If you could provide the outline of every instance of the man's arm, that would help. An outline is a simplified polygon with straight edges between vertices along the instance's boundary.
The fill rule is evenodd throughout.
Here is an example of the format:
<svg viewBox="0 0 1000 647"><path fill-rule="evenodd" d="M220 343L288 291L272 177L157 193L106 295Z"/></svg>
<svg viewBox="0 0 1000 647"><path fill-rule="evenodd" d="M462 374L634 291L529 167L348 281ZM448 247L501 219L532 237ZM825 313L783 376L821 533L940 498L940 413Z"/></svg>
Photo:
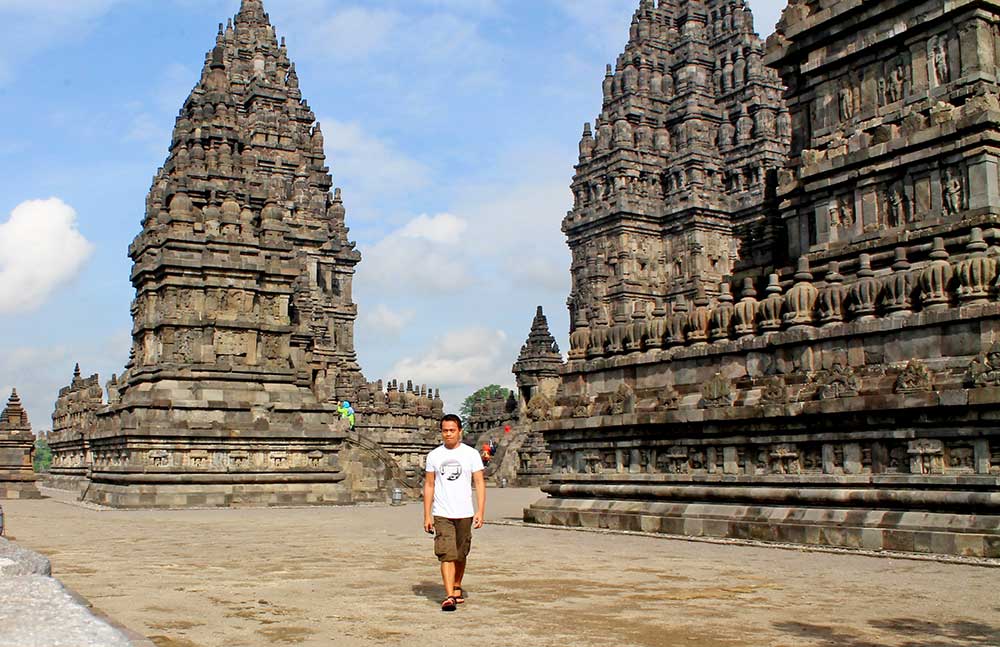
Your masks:
<svg viewBox="0 0 1000 647"><path fill-rule="evenodd" d="M476 490L477 508L474 517L474 527L477 529L482 527L485 519L486 491L484 475L484 470L473 472L473 482Z"/></svg>
<svg viewBox="0 0 1000 647"><path fill-rule="evenodd" d="M431 533L434 529L434 525L432 513L432 507L434 495L435 476L435 472L425 472L425 481L423 489L424 515L424 530Z"/></svg>

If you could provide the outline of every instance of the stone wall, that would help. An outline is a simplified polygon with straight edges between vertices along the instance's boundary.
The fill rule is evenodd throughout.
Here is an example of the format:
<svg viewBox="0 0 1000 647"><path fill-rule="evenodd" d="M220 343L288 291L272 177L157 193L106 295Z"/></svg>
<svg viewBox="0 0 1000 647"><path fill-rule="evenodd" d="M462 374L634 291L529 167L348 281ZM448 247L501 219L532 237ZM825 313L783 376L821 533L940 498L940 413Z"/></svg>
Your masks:
<svg viewBox="0 0 1000 647"><path fill-rule="evenodd" d="M907 319L885 318L818 329L790 330L763 337L596 360L570 362L565 369L562 404L553 409L554 419L535 427L543 430L553 455L551 484L543 489L557 498L526 510L526 519L547 523L583 523L581 513L595 514L585 523L684 534L735 536L836 545L919 551L1000 557L1000 435L992 421L1000 399L1000 345L1000 303L917 314ZM821 520L801 516L806 508L824 508L830 514ZM702 505L716 506L707 518ZM605 501L580 504L582 497Z"/></svg>

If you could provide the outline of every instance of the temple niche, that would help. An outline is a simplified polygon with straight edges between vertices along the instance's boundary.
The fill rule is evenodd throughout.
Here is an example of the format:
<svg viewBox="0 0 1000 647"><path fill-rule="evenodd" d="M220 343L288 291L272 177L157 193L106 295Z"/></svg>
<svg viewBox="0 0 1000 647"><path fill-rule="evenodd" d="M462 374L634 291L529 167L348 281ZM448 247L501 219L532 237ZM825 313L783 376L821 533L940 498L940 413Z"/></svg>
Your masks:
<svg viewBox="0 0 1000 647"><path fill-rule="evenodd" d="M87 501L120 507L203 506L343 503L383 497L392 480L404 472L397 463L436 445L434 416L442 408L425 387L395 392L380 396L362 374L353 343L358 310L352 296L352 280L361 256L349 238L342 192L334 188L324 150L324 134L299 87L298 76L283 39L279 41L260 0L244 0L235 19L220 27L199 79L176 119L167 160L152 180L139 233L128 249L133 262L132 345L125 370L101 387L97 376L84 380L77 371L70 386L60 392L53 418L53 483L85 490ZM341 400L357 401L361 424L354 430L336 412ZM386 411L375 416L375 408L388 399Z"/></svg>
<svg viewBox="0 0 1000 647"><path fill-rule="evenodd" d="M16 389L13 389L5 407L0 415L0 499L33 499L42 498L37 486L33 463L35 443L35 436Z"/></svg>
<svg viewBox="0 0 1000 647"><path fill-rule="evenodd" d="M526 521L847 547L1000 557L1000 435L993 421L1000 409L999 150L1000 92L995 76L1000 14L996 6L893 0L847 3L830 0L792 0L763 52L744 0L642 0L633 20L624 56L604 80L605 105L596 131L586 127L573 185L578 203L563 224L573 254L569 361L560 368L555 402L540 401L533 429L543 434L554 465L545 498L524 511ZM636 129L650 127L658 92L681 99L667 104L663 149L643 151ZM722 183L707 196L711 173Z"/></svg>

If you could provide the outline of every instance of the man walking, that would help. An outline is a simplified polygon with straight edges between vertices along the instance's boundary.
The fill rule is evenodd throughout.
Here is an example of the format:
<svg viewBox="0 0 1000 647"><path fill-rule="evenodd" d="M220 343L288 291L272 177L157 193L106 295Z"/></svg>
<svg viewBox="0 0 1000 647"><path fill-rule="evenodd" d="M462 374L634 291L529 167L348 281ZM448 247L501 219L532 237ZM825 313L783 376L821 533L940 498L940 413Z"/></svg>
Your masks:
<svg viewBox="0 0 1000 647"><path fill-rule="evenodd" d="M424 530L435 535L435 553L439 559L446 597L441 605L442 611L454 611L458 605L465 602L462 587L467 557L471 548L472 528L479 529L483 526L486 496L483 463L476 449L462 443L461 419L452 413L441 419L441 433L444 444L430 452L426 461L426 477L424 487ZM472 503L472 483L476 492L476 509Z"/></svg>

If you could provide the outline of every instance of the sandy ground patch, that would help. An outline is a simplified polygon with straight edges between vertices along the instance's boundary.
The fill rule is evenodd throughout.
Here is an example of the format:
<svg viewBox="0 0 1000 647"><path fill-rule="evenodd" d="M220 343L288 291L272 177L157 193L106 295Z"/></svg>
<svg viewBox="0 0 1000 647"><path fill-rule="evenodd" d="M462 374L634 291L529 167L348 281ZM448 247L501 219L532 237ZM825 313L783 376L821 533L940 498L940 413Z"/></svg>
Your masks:
<svg viewBox="0 0 1000 647"><path fill-rule="evenodd" d="M431 539L421 531L420 504L347 508L101 512L50 499L39 501L4 501L9 534L23 545L51 557L54 575L91 601L100 610L163 647L337 646L463 643L539 647L671 646L958 647L1000 645L1000 569L890 559L493 525L476 532L466 585L470 601L450 615L437 610L443 596ZM519 519L521 509L542 496L538 490L490 489L487 511L492 519Z"/></svg>

